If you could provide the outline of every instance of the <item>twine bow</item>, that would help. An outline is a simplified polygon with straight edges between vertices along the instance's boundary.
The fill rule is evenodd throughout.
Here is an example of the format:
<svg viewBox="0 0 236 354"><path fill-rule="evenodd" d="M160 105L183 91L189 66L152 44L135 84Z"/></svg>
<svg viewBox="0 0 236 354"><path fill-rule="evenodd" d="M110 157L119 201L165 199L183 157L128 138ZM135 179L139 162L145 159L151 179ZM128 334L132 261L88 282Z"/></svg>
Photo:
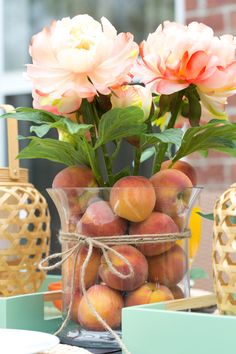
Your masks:
<svg viewBox="0 0 236 354"><path fill-rule="evenodd" d="M110 271L121 279L126 279L133 276L134 274L133 268L128 259L114 249L111 246L125 244L137 244L156 243L172 241L179 239L189 238L191 234L189 230L186 230L181 233L150 235L131 235L117 236L97 237L95 238L74 233L70 233L60 232L60 241L76 241L75 245L67 250L60 253L56 253L48 256L39 263L39 269L47 271L49 270L53 270L60 267L72 256L74 256L73 267L71 290L71 296L67 314L60 327L55 334L59 334L66 326L71 316L75 291L75 287L76 269L78 257L81 247L85 245L89 248L85 259L80 269L80 280L82 292L89 309L106 330L111 333L124 352L126 354L131 354L121 339L104 320L99 314L88 297L85 285L85 275L87 267L92 255L93 247L100 248ZM119 258L127 265L129 270L128 274L124 274L118 271L113 265L107 253L108 250ZM50 261L55 259L60 257L60 260L51 266L45 265Z"/></svg>

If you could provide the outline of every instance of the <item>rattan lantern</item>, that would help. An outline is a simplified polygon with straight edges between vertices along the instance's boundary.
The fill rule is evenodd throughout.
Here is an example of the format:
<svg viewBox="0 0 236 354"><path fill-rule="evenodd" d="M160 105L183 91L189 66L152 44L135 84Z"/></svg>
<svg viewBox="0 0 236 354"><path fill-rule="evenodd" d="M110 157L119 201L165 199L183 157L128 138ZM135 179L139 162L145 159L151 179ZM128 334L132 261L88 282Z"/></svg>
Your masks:
<svg viewBox="0 0 236 354"><path fill-rule="evenodd" d="M213 270L214 286L216 294L218 308L221 314L232 315L236 315L236 184L233 184L229 189L224 192L216 202L214 210L214 230L213 253Z"/></svg>
<svg viewBox="0 0 236 354"><path fill-rule="evenodd" d="M45 273L38 269L38 264L42 258L48 255L50 244L50 217L47 204L45 198L36 190L32 184L28 183L28 170L19 167L19 160L14 159L18 154L18 143L17 139L18 131L17 121L13 119L7 119L8 145L8 152L9 168L0 168L0 296L9 296L28 293L37 291L45 277ZM9 112L13 107L4 105L0 107Z"/></svg>

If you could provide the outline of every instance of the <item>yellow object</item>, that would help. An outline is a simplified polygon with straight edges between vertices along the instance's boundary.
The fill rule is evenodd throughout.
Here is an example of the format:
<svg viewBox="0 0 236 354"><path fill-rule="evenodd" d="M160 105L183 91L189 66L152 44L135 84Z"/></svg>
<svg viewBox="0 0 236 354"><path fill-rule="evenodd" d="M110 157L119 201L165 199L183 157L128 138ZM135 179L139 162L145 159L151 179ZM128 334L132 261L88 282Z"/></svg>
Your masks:
<svg viewBox="0 0 236 354"><path fill-rule="evenodd" d="M189 243L189 264L191 269L191 267L194 259L198 250L200 244L201 238L202 221L201 216L196 213L200 212L200 206L196 206L192 209L189 221L189 228L191 231L191 237ZM176 242L181 246L182 244L182 240Z"/></svg>
<svg viewBox="0 0 236 354"><path fill-rule="evenodd" d="M190 217L189 226L189 227L191 231L191 238L189 244L189 250L190 268L192 264L198 250L200 244L201 238L202 220L200 215L196 213L200 212L200 207L197 206L193 207Z"/></svg>

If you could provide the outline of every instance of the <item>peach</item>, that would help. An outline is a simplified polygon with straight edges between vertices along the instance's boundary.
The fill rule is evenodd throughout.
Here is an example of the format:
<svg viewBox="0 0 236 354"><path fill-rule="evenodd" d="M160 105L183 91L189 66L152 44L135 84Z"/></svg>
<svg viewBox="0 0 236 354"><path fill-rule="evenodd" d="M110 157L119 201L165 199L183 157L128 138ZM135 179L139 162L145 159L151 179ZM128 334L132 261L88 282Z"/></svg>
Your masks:
<svg viewBox="0 0 236 354"><path fill-rule="evenodd" d="M71 318L74 322L78 323L79 322L78 317L78 310L80 302L82 298L82 294L81 292L77 292L74 296L73 304L72 309Z"/></svg>
<svg viewBox="0 0 236 354"><path fill-rule="evenodd" d="M98 276L98 271L101 261L101 255L99 249L95 248L94 248L90 259L88 263L86 271L84 281L85 279L85 287L87 288L94 284ZM80 279L80 275L81 267L87 255L88 250L86 246L83 246L80 250L78 255L76 267L75 281L75 285L76 289L80 289L81 288ZM64 270L69 273L66 276L71 280L73 275L74 257L70 257L68 261L69 262L68 267L68 268Z"/></svg>
<svg viewBox="0 0 236 354"><path fill-rule="evenodd" d="M110 203L115 213L121 217L134 222L139 222L145 220L151 213L155 205L156 198L155 195L155 191L152 185L148 179L144 177L140 176L129 176L122 178L115 183L111 190L110 197Z"/></svg>
<svg viewBox="0 0 236 354"><path fill-rule="evenodd" d="M160 255L151 257L148 258L148 263L149 271L148 280L152 282L158 282L169 287L177 285L183 278L186 273L187 269L187 262L186 255L182 248L179 245L175 244L170 250Z"/></svg>
<svg viewBox="0 0 236 354"><path fill-rule="evenodd" d="M121 321L121 311L124 305L123 299L121 295L118 291L111 289L105 285L95 285L88 289L87 294L89 300L92 304L98 313L106 322L112 329L116 329L120 327ZM78 311L78 319L81 326L89 330L100 331L105 330L103 326L97 319L91 311L88 305L84 296L83 296L79 304Z"/></svg>
<svg viewBox="0 0 236 354"><path fill-rule="evenodd" d="M99 268L99 274L103 282L112 288L117 290L126 291L130 291L135 289L142 285L147 279L148 273L148 266L147 261L143 254L138 250L134 247L129 245L120 245L112 247L115 250L127 259L130 263L133 269L134 274L126 279L122 279L117 275L113 274L109 268L103 256L101 260L101 264ZM128 265L119 257L109 250L107 254L114 268L121 273L127 276L130 272Z"/></svg>
<svg viewBox="0 0 236 354"><path fill-rule="evenodd" d="M192 184L189 178L185 174L180 171L173 169L166 169L158 172L151 177L150 180L153 185L155 189L156 195L156 199L155 210L165 213L171 216L179 215L185 211L188 206L190 200L192 189Z"/></svg>
<svg viewBox="0 0 236 354"><path fill-rule="evenodd" d="M187 221L186 216L185 214L182 214L173 216L172 217L173 220L177 226L179 231L182 232L183 232L186 226L187 226L186 223Z"/></svg>
<svg viewBox="0 0 236 354"><path fill-rule="evenodd" d="M197 174L195 169L192 165L185 161L180 160L176 162L175 162L173 166L170 168L178 170L184 173L191 181L193 186L195 187L197 184ZM171 160L166 160L168 161L164 161L161 166L161 170L163 170L168 169L172 162Z"/></svg>
<svg viewBox="0 0 236 354"><path fill-rule="evenodd" d="M100 201L90 204L84 214L79 221L77 225L77 232L81 234L94 237L101 236L108 236L125 235L127 227L127 222L123 219L116 215L115 215L108 202L104 201Z"/></svg>
<svg viewBox="0 0 236 354"><path fill-rule="evenodd" d="M84 212L88 202L90 199L98 194L97 190L92 191L88 190L82 190L85 188L97 187L97 183L90 168L83 166L69 166L58 173L54 178L52 185L53 188L59 188L64 189L64 193L66 194L69 208L70 218L76 216Z"/></svg>
<svg viewBox="0 0 236 354"><path fill-rule="evenodd" d="M160 302L164 301L173 300L174 298L173 294L172 293L166 286L160 285L156 283L146 283L139 288L129 293L128 294L125 300L125 307L138 305L145 304Z"/></svg>
<svg viewBox="0 0 236 354"><path fill-rule="evenodd" d="M73 301L72 310L70 317L73 321L77 323L79 322L78 317L78 309L80 302L82 298L82 292L78 291L76 291L74 295ZM71 288L68 288L69 292L66 292L65 290L64 295L63 310L66 314L69 309L72 294L71 293Z"/></svg>
<svg viewBox="0 0 236 354"><path fill-rule="evenodd" d="M184 293L182 289L177 285L174 286L169 288L169 289L172 293L174 297L174 299L179 299L184 298Z"/></svg>
<svg viewBox="0 0 236 354"><path fill-rule="evenodd" d="M157 234L165 234L178 232L178 227L171 218L171 217L165 214L157 212L152 212L150 216L145 220L141 222L137 223L131 223L130 229L129 231L130 235ZM136 246L145 256L151 256L158 255L170 249L174 244L173 240L172 242L151 243L147 244L142 244Z"/></svg>
<svg viewBox="0 0 236 354"><path fill-rule="evenodd" d="M93 175L92 170L87 167L83 166L69 166L59 172L54 178L52 185L53 188L68 188L83 187L81 188L88 187L96 187L97 183Z"/></svg>
<svg viewBox="0 0 236 354"><path fill-rule="evenodd" d="M98 198L99 190L96 188L86 189L80 188L72 188L70 189L64 189L65 195L66 193L68 203L69 211L69 215L70 221L75 220L80 218L82 213L84 213L87 207L94 202L98 201L100 199Z"/></svg>

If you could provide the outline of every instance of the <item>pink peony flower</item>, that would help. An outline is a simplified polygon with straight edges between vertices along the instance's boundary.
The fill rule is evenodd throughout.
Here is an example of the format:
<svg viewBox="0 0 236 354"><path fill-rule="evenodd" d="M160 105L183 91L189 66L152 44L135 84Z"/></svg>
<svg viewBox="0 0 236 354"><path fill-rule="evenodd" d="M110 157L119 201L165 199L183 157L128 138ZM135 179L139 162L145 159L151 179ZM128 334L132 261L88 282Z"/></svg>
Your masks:
<svg viewBox="0 0 236 354"><path fill-rule="evenodd" d="M112 106L112 108L118 107L121 108L131 106L136 106L142 109L144 113L144 119L147 119L150 113L152 102L152 95L150 90L146 87L144 87L140 85L123 85L112 90L111 100Z"/></svg>
<svg viewBox="0 0 236 354"><path fill-rule="evenodd" d="M60 21L54 21L50 28L45 28L32 38L32 43L30 47L30 53L33 63L27 65L27 76L33 81L34 101L34 107L47 109L52 106L54 111L65 113L69 113L79 108L83 98L93 100L94 96L100 94L109 94L113 86L120 85L130 80L128 74L138 54L138 46L133 40L133 35L129 33L123 33L117 34L116 30L106 18L101 18L101 24L88 15L79 15L73 18L65 18Z"/></svg>
<svg viewBox="0 0 236 354"><path fill-rule="evenodd" d="M142 42L140 46L140 51L141 59L134 68L132 73L148 85L152 91L161 94L171 94L186 88L191 84L196 85L198 93L202 102L209 111L213 114L222 114L222 106L225 104L228 97L236 92L236 83L235 38L230 35L225 35L220 37L214 36L213 30L209 27L201 23L193 22L186 26L173 22L166 21L163 25L160 25L154 33L149 34L147 40Z"/></svg>

